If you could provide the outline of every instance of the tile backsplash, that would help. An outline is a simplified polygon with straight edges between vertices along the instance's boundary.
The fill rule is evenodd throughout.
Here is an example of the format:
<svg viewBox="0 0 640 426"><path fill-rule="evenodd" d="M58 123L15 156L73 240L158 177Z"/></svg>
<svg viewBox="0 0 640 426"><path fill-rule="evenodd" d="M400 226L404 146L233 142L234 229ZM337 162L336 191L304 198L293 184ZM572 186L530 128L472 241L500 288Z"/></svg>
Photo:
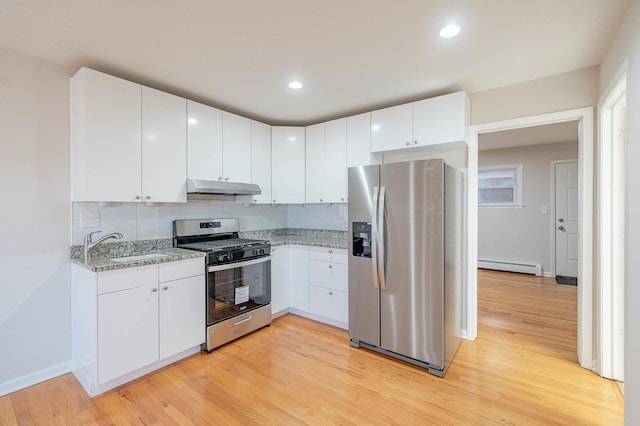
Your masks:
<svg viewBox="0 0 640 426"><path fill-rule="evenodd" d="M233 201L217 201L192 200L184 204L159 204L150 206L140 203L110 203L105 206L94 203L72 203L72 245L82 244L84 235L101 229L103 235L113 232L121 232L126 240L143 240L172 238L172 221L178 219L192 219L212 217L239 217L240 231L251 231L265 229L294 228L322 229L347 231L347 204L325 205L249 205L237 204ZM100 225L95 227L82 227L82 217L93 216L100 214Z"/></svg>

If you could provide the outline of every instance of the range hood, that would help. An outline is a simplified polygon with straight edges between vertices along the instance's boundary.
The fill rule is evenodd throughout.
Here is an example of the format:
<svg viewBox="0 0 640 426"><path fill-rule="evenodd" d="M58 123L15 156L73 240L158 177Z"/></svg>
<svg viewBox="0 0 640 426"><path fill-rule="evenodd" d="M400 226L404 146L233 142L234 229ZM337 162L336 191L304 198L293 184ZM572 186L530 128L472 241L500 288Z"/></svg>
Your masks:
<svg viewBox="0 0 640 426"><path fill-rule="evenodd" d="M187 194L195 194L203 196L212 195L257 195L261 194L261 190L259 186L255 184L222 181L194 179L187 179Z"/></svg>

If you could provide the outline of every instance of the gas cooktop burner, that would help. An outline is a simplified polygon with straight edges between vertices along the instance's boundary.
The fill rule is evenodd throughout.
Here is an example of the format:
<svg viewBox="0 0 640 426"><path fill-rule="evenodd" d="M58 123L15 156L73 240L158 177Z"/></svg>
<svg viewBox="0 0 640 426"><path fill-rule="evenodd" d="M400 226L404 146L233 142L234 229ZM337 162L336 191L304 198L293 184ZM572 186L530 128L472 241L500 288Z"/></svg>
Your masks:
<svg viewBox="0 0 640 426"><path fill-rule="evenodd" d="M229 239L215 240L181 244L180 247L182 248L195 250L209 252L219 251L232 249L236 249L268 244L268 242L263 240L258 240L235 238L231 238Z"/></svg>

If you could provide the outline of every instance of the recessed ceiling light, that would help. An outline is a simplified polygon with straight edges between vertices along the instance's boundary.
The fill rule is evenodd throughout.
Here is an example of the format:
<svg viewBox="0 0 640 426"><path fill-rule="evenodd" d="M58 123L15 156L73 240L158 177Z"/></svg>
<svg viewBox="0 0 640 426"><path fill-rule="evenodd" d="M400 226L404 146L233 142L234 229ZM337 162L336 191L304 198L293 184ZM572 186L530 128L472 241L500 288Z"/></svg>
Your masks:
<svg viewBox="0 0 640 426"><path fill-rule="evenodd" d="M303 84L298 81L293 81L288 84L288 86L292 89L298 89L302 88Z"/></svg>
<svg viewBox="0 0 640 426"><path fill-rule="evenodd" d="M455 36L459 33L461 29L459 26L451 24L452 25L448 25L441 29L440 33L439 33L441 37L446 38L454 37Z"/></svg>

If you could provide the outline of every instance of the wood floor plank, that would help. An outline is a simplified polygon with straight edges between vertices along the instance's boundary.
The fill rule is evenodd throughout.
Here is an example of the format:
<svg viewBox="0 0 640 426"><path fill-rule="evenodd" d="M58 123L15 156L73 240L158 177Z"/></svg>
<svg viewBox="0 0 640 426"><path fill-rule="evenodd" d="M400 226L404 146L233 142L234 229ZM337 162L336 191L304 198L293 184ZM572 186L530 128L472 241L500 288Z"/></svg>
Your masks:
<svg viewBox="0 0 640 426"><path fill-rule="evenodd" d="M623 423L623 396L616 382L603 379L577 365L576 287L559 285L550 279L480 270L478 287L478 338L474 341L464 341L444 379L432 376L423 369L365 349L356 349L348 346L348 334L343 330L293 315L286 315L274 321L271 326L217 349L210 354L197 354L92 399L87 396L73 376L68 374L0 398L0 425L85 424L108 425L300 424L323 425L399 424L442 425L532 424L559 425L573 424L614 425Z"/></svg>

